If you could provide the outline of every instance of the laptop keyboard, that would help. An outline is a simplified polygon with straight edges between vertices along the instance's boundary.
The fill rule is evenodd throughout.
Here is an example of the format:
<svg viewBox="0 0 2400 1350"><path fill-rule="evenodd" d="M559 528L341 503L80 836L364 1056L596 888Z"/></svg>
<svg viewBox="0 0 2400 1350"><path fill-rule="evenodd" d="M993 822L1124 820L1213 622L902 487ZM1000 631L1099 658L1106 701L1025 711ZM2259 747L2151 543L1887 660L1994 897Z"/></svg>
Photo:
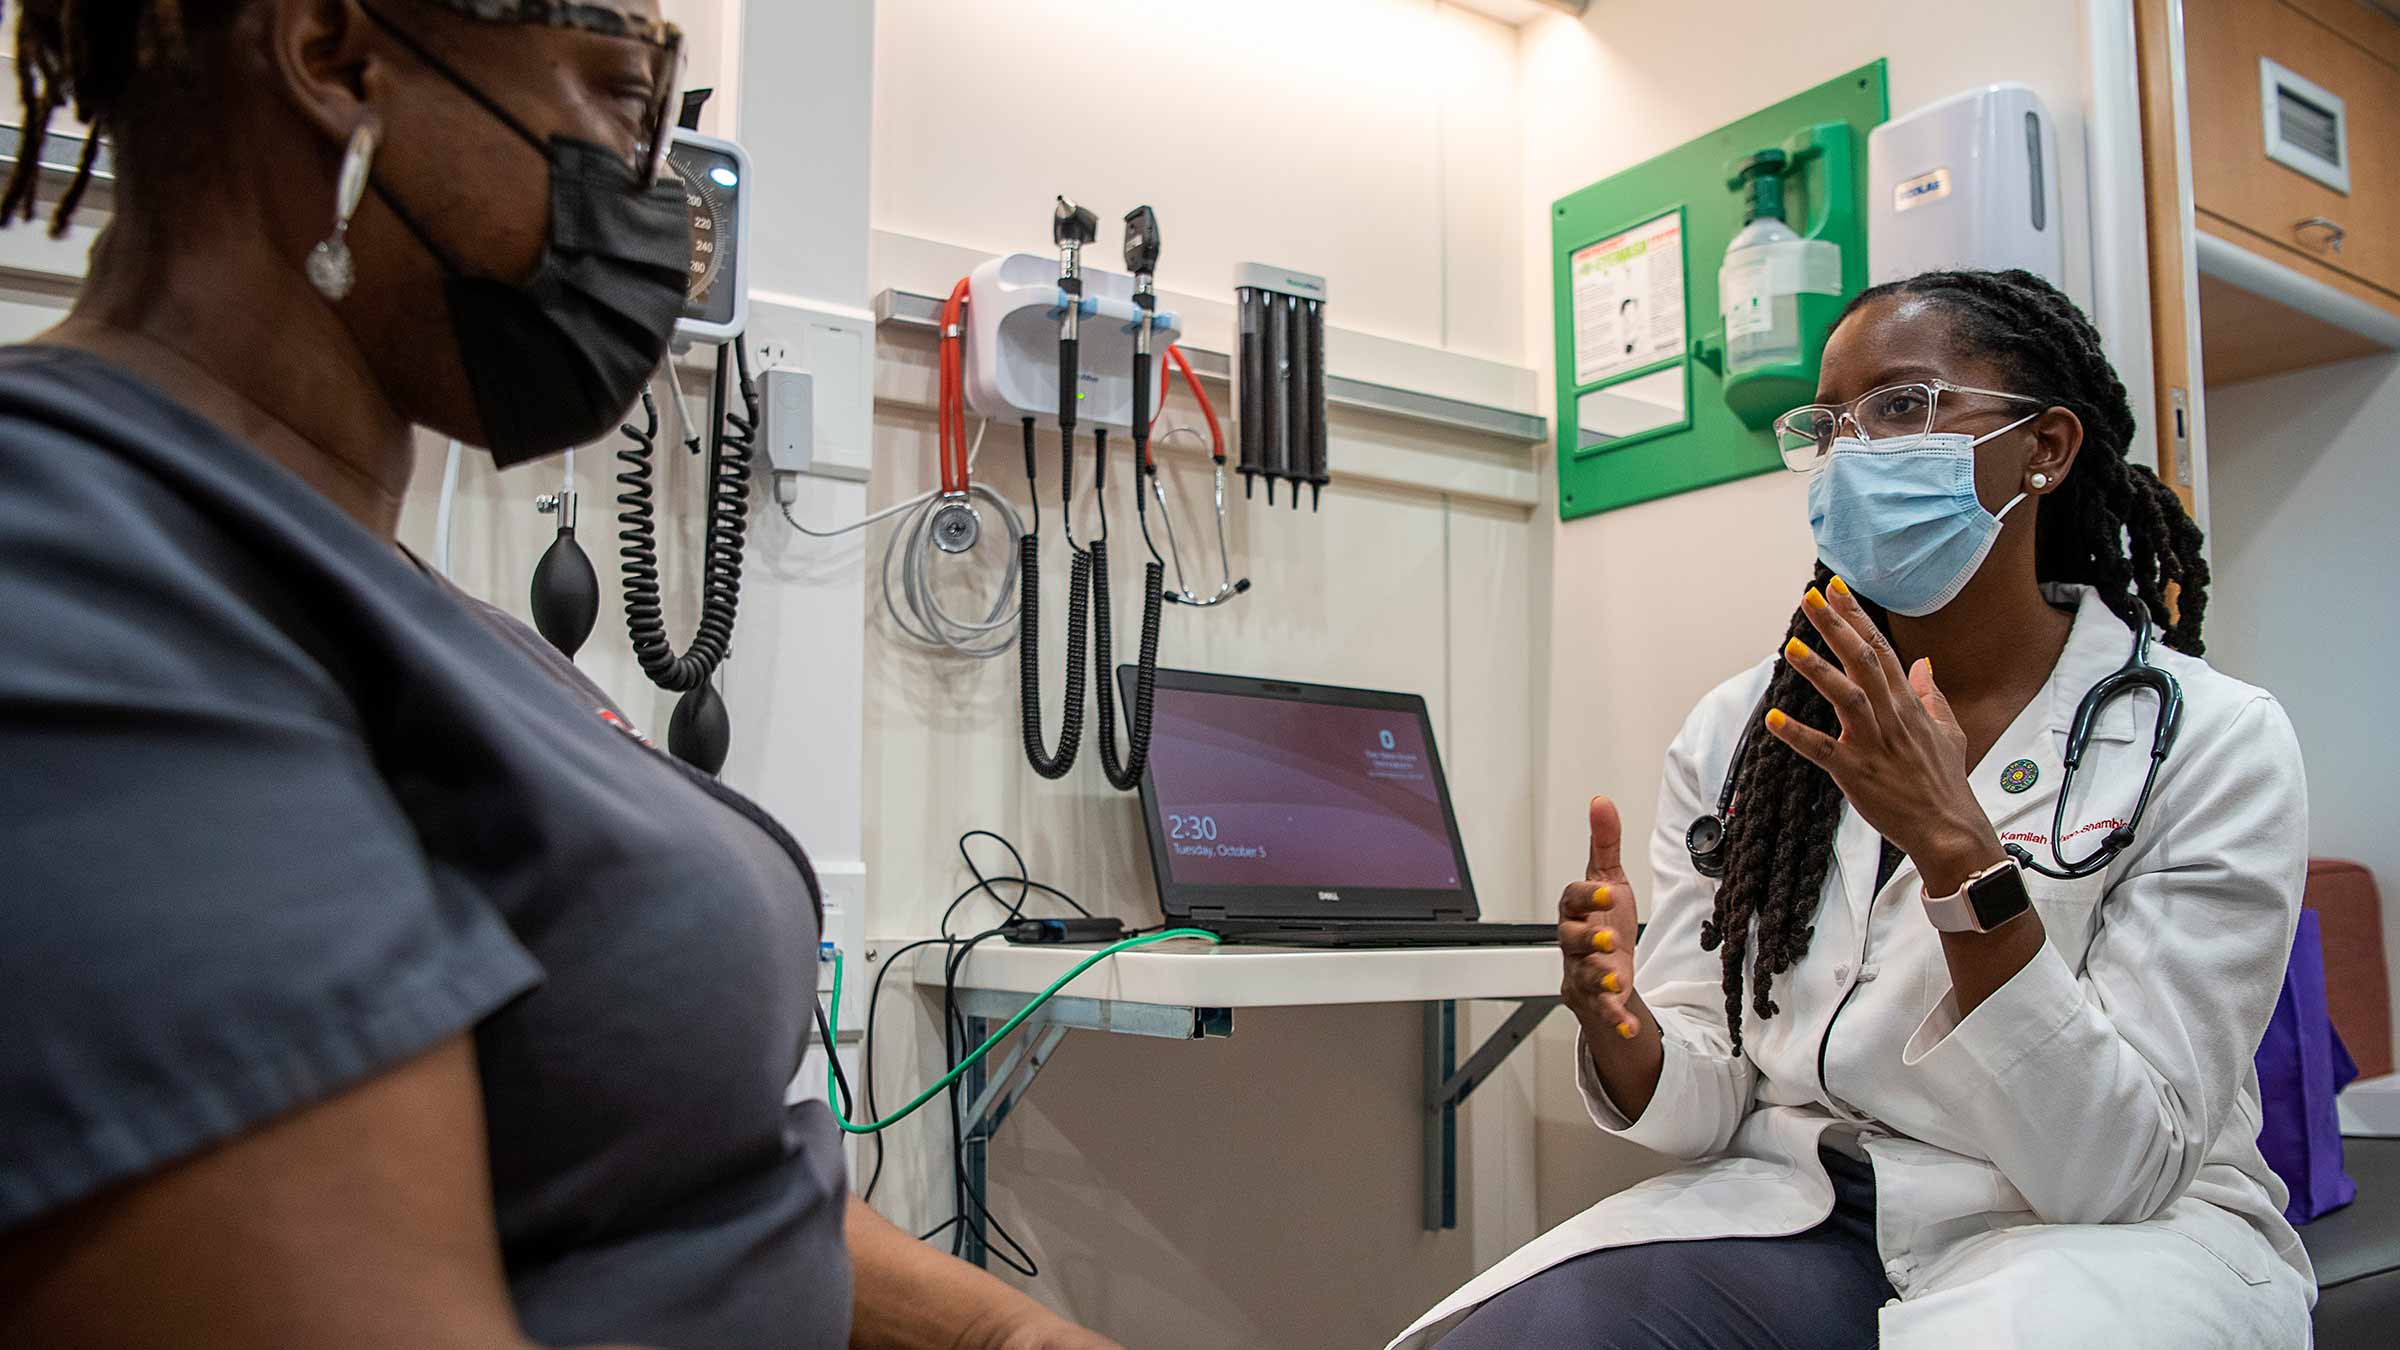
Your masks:
<svg viewBox="0 0 2400 1350"><path fill-rule="evenodd" d="M1443 921L1303 927L1254 926L1237 924L1203 924L1229 945L1266 945L1296 947L1377 948L1494 946L1539 946L1557 942L1556 924L1491 923L1472 921Z"/></svg>

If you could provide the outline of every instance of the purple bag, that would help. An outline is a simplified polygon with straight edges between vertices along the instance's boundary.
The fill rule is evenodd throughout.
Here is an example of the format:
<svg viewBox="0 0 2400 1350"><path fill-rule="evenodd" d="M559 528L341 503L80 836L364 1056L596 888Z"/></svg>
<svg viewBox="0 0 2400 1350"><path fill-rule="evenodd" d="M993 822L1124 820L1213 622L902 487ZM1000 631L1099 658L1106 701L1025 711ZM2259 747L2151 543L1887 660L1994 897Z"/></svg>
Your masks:
<svg viewBox="0 0 2400 1350"><path fill-rule="evenodd" d="M2356 1197L2356 1185L2343 1170L2342 1143L2334 1098L2358 1073L2331 1024L2327 1007L2319 915L2305 908L2301 911L2285 980L2256 1059L2264 1115L2259 1145L2269 1166L2288 1186L2290 1197L2284 1216L2297 1226L2350 1204Z"/></svg>

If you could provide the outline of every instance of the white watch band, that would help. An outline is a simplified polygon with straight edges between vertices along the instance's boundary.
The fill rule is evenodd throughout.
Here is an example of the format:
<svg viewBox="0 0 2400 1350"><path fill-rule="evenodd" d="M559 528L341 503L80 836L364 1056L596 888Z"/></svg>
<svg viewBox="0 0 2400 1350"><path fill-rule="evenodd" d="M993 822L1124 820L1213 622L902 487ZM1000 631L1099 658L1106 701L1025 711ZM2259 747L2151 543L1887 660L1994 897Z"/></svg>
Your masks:
<svg viewBox="0 0 2400 1350"><path fill-rule="evenodd" d="M1956 893L1940 897L1923 895L1922 902L1929 919L1938 931L1953 933L1978 933L1986 931L1980 923L1968 893L1976 883L2003 870L2017 867L2015 859L2008 859L1971 875Z"/></svg>

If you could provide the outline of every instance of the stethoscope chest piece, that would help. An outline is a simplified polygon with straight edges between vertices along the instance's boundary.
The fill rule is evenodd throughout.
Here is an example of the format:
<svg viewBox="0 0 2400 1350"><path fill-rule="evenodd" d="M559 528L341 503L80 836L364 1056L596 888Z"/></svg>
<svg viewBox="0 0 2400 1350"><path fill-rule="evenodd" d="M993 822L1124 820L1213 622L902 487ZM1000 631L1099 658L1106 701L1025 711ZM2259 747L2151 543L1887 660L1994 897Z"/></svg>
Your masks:
<svg viewBox="0 0 2400 1350"><path fill-rule="evenodd" d="M1726 829L1720 815L1712 812L1696 818L1687 830L1686 845L1695 871L1704 878L1718 880L1724 876L1724 859L1722 853Z"/></svg>
<svg viewBox="0 0 2400 1350"><path fill-rule="evenodd" d="M932 524L932 534L936 547L944 553L960 554L972 551L980 537L980 515L962 493L946 497L936 509Z"/></svg>

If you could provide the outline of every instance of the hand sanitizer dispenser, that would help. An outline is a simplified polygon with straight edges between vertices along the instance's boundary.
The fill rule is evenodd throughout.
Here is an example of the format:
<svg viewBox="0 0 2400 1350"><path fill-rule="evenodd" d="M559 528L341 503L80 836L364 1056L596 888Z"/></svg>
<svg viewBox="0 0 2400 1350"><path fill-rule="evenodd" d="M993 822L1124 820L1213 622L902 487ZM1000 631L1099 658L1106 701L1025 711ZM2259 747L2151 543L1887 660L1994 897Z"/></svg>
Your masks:
<svg viewBox="0 0 2400 1350"><path fill-rule="evenodd" d="M1782 413L1813 398L1824 341L1843 304L1843 239L1856 248L1858 216L1852 131L1846 124L1828 124L1805 129L1780 146L1757 151L1729 165L1727 190L1743 195L1743 225L1726 249L1717 278L1723 333L1723 393L1727 405L1749 429L1764 430ZM1808 208L1804 231L1787 221L1787 187L1797 182Z"/></svg>
<svg viewBox="0 0 2400 1350"><path fill-rule="evenodd" d="M2037 93L2023 84L1993 84L1944 99L1877 127L1869 136L1869 284L1879 284L1931 270L2020 268L2064 286L2063 230L2058 201L2058 144L2052 119Z"/></svg>

